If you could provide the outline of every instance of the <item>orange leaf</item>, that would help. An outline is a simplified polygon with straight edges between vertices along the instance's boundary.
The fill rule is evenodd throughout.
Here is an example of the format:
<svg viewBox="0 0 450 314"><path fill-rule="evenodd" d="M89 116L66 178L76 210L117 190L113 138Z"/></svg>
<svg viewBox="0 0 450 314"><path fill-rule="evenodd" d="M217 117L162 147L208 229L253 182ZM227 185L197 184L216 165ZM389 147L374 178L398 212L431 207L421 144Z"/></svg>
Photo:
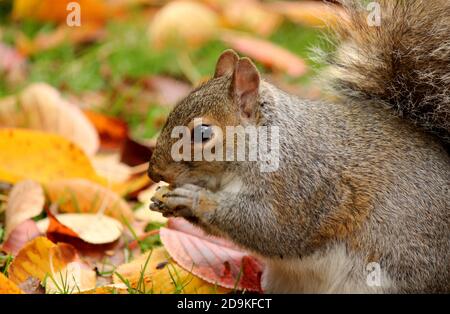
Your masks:
<svg viewBox="0 0 450 314"><path fill-rule="evenodd" d="M206 281L231 289L235 287L240 290L244 290L262 292L261 284L262 266L260 262L246 253L236 248L231 244L225 246L217 244L226 241L213 237L207 236L197 228L193 227L189 228L190 224L186 221L183 226L183 230L195 229L188 233L177 230L165 228L160 228L160 239L171 256L180 266ZM192 235L200 233L201 236Z"/></svg>
<svg viewBox="0 0 450 314"><path fill-rule="evenodd" d="M78 258L75 249L69 244L60 243L57 245L46 238L42 237L37 237L24 246L13 260L8 270L10 280L19 285L24 282L30 277L38 278L42 282L46 276L52 275L65 267L69 263L76 260Z"/></svg>
<svg viewBox="0 0 450 314"><path fill-rule="evenodd" d="M284 71L291 76L296 77L301 76L307 72L307 67L304 61L300 58L287 50L268 41L245 35L238 35L226 32L222 34L222 40L235 50L269 67L272 67L279 71Z"/></svg>
<svg viewBox="0 0 450 314"><path fill-rule="evenodd" d="M84 113L94 126L99 134L102 148L113 149L119 149L122 145L126 138L128 134L128 128L126 123L121 120L117 118L110 117L90 110L84 110Z"/></svg>
<svg viewBox="0 0 450 314"><path fill-rule="evenodd" d="M4 274L0 272L0 294L22 294L22 292L20 288L13 282L7 278Z"/></svg>
<svg viewBox="0 0 450 314"><path fill-rule="evenodd" d="M33 19L42 21L65 22L69 13L74 12L74 9L68 10L68 4L75 1L71 0L15 0L13 7L13 18L18 19ZM76 3L78 3L80 7L81 24L90 21L105 21L111 14L111 7L106 4L104 0L77 0Z"/></svg>

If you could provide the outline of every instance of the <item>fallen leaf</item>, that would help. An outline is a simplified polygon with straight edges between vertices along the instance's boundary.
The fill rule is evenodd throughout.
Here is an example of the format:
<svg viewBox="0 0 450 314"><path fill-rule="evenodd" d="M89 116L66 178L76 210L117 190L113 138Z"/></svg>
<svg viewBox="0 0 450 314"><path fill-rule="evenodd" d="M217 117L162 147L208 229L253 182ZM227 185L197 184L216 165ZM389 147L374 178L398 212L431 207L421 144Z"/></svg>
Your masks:
<svg viewBox="0 0 450 314"><path fill-rule="evenodd" d="M0 126L7 127L20 127L44 131L61 135L76 144L83 149L86 154L90 155L94 155L97 151L99 147L99 137L94 127L77 106L64 99L56 89L49 85L44 83L34 83L27 87L20 93L14 106L10 106L8 111L6 107L0 111Z"/></svg>
<svg viewBox="0 0 450 314"><path fill-rule="evenodd" d="M143 141L139 141L129 137L127 137L122 149L120 161L128 165L133 166L137 166L149 162L154 147L154 143L148 143Z"/></svg>
<svg viewBox="0 0 450 314"><path fill-rule="evenodd" d="M298 77L304 75L307 71L307 67L304 61L299 57L285 49L270 42L265 40L256 38L248 35L239 35L229 32L224 32L221 37L222 40L232 48L241 53L267 66L286 73L293 77Z"/></svg>
<svg viewBox="0 0 450 314"><path fill-rule="evenodd" d="M151 181L146 173L145 174L132 176L131 178L126 181L118 183L112 184L111 189L121 196L133 197L142 190L149 186L151 183Z"/></svg>
<svg viewBox="0 0 450 314"><path fill-rule="evenodd" d="M160 228L160 238L165 248L173 259L184 269L189 271L206 281L217 285L231 289L236 288L237 290L262 292L261 283L261 278L263 267L260 262L243 251L233 247L233 245L222 246L218 244L218 241L210 241L215 238L204 234L200 237L184 232L177 230L165 228ZM218 239L219 243L226 240Z"/></svg>
<svg viewBox="0 0 450 314"><path fill-rule="evenodd" d="M59 180L54 180L45 185L46 191L51 202L58 204L59 211L65 213L96 213L101 212L105 214L121 221L125 219L130 222L135 218L132 210L128 204L117 194L101 185L95 183L84 179L61 179Z"/></svg>
<svg viewBox="0 0 450 314"><path fill-rule="evenodd" d="M342 17L343 11L340 7L319 1L298 1L294 2L282 1L276 1L272 3L266 4L266 7L274 12L276 12L285 16L293 22L302 24L308 26L331 26L339 22Z"/></svg>
<svg viewBox="0 0 450 314"><path fill-rule="evenodd" d="M111 284L103 286L97 287L93 289L85 291L82 291L81 294L128 294L128 288L125 284L121 283L123 284Z"/></svg>
<svg viewBox="0 0 450 314"><path fill-rule="evenodd" d="M19 225L25 221L39 215L43 210L45 202L45 197L41 185L31 180L26 180L18 183L13 187L8 197L7 206L5 214L5 221L6 225L5 232L5 239L7 239L13 230Z"/></svg>
<svg viewBox="0 0 450 314"><path fill-rule="evenodd" d="M68 42L74 45L78 45L97 41L104 37L105 32L101 25L94 23L88 23L90 24L85 24L81 27L70 27L66 25L58 26L55 31L50 32L40 33L32 39L30 39L20 32L17 37L16 42L16 46L20 53L26 56L29 56L58 46L66 42Z"/></svg>
<svg viewBox="0 0 450 314"><path fill-rule="evenodd" d="M73 213L69 214L60 214L40 220L37 224L39 230L43 233L47 233L49 237L56 237L57 235L78 238L89 244L105 244L114 242L122 235L123 227L121 223L114 219L100 214L80 214Z"/></svg>
<svg viewBox="0 0 450 314"><path fill-rule="evenodd" d="M170 77L162 76L153 76L148 78L143 81L144 87L151 90L155 92L154 96L158 104L164 105L172 107L182 99L187 96L192 89L191 85L187 83Z"/></svg>
<svg viewBox="0 0 450 314"><path fill-rule="evenodd" d="M73 0L60 0L56 1L52 0L14 0L13 5L13 10L12 15L14 19L32 19L40 21L67 22L69 12L75 12L73 8L68 7L69 3L73 3ZM81 25L87 22L93 21L96 22L102 22L112 15L112 7L107 5L104 0L77 0L76 2L80 8Z"/></svg>
<svg viewBox="0 0 450 314"><path fill-rule="evenodd" d="M0 73L4 74L4 78L8 83L12 84L20 82L24 80L26 76L27 72L27 65L25 57L15 49L4 44L0 42Z"/></svg>
<svg viewBox="0 0 450 314"><path fill-rule="evenodd" d="M89 110L85 109L84 113L94 126L99 134L100 138L101 147L104 149L120 149L128 135L128 127L126 123L120 119L111 117Z"/></svg>
<svg viewBox="0 0 450 314"><path fill-rule="evenodd" d="M124 182L130 179L133 174L133 168L124 163L120 162L120 154L98 154L91 158L92 163L97 173L103 177L104 177L110 182L114 184Z"/></svg>
<svg viewBox="0 0 450 314"><path fill-rule="evenodd" d="M75 250L71 245L63 243L55 244L46 238L44 237L37 237L24 246L13 260L8 269L9 279L19 285L27 280L30 276L39 279L41 283L46 276L50 276L62 269L69 263L74 261L78 258Z"/></svg>
<svg viewBox="0 0 450 314"><path fill-rule="evenodd" d="M51 278L47 278L45 284L45 289L46 293L52 294L73 293L77 293L90 290L95 288L96 284L96 274L94 270L89 269L83 264L79 262L71 262L58 272Z"/></svg>
<svg viewBox="0 0 450 314"><path fill-rule="evenodd" d="M274 32L280 24L282 20L280 14L275 13L264 6L259 1L251 0L237 0L228 2L224 6L224 10L223 14L227 24L234 28L236 28L251 32L263 36L268 36Z"/></svg>
<svg viewBox="0 0 450 314"><path fill-rule="evenodd" d="M92 166L90 161L83 151L74 144L59 135L33 130L4 128L0 130L0 162L0 180L7 182L14 183L24 179L31 179L41 183L45 183L56 179L69 178L85 178L97 183L105 184L105 180L96 174Z"/></svg>
<svg viewBox="0 0 450 314"><path fill-rule="evenodd" d="M198 46L214 37L218 30L218 17L215 12L210 9L206 6L197 2L180 0L182 1L174 1L169 3L156 13L150 25L149 30L150 39L153 46L160 49L166 47L177 47L182 48Z"/></svg>
<svg viewBox="0 0 450 314"><path fill-rule="evenodd" d="M19 287L13 282L7 278L4 274L0 272L0 294L21 294L23 293Z"/></svg>
<svg viewBox="0 0 450 314"><path fill-rule="evenodd" d="M209 283L193 275L176 264L170 257L164 248L157 248L140 256L129 263L121 265L117 268L113 278L115 284L125 283L121 280L126 280L131 288L138 290L138 292L167 293L227 293L229 290ZM140 279L142 275L143 280Z"/></svg>
<svg viewBox="0 0 450 314"><path fill-rule="evenodd" d="M217 237L213 237L209 235L205 234L205 232L199 228L190 223L183 218L177 217L172 217L168 219L167 228L179 231L183 233L197 237L201 239L209 241L221 246L233 249L234 250L240 250L235 244L229 241L222 238Z"/></svg>
<svg viewBox="0 0 450 314"><path fill-rule="evenodd" d="M36 278L32 277L28 277L27 280L26 280L19 285L18 285L21 290L26 294L45 294L45 289L46 288L42 287L40 280Z"/></svg>
<svg viewBox="0 0 450 314"><path fill-rule="evenodd" d="M30 219L27 219L15 227L6 239L1 248L2 250L15 256L23 247L27 243L31 240L41 235L41 233L36 224L36 222Z"/></svg>

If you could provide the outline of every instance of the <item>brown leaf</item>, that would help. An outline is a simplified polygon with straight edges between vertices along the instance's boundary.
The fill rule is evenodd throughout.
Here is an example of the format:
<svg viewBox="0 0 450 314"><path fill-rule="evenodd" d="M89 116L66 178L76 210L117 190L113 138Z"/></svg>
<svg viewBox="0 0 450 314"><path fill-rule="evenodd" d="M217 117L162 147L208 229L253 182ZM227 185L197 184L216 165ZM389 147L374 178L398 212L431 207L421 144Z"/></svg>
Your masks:
<svg viewBox="0 0 450 314"><path fill-rule="evenodd" d="M307 71L307 67L304 61L300 58L287 50L268 41L245 35L238 35L228 32L226 32L221 35L222 40L232 48L245 55L267 66L286 73L293 77L298 77L304 75Z"/></svg>
<svg viewBox="0 0 450 314"><path fill-rule="evenodd" d="M122 150L121 157L120 161L131 166L137 166L149 162L154 146L145 142L136 140L128 137L125 142Z"/></svg>
<svg viewBox="0 0 450 314"><path fill-rule="evenodd" d="M253 257L249 256L246 252L233 248L233 244L223 246L216 243L226 241L222 239L212 240L216 238L204 235L200 237L177 230L165 228L160 228L160 234L161 240L164 246L171 256L180 266L206 281L231 289L236 288L239 290L262 292L261 283L261 277L263 268L261 263Z"/></svg>

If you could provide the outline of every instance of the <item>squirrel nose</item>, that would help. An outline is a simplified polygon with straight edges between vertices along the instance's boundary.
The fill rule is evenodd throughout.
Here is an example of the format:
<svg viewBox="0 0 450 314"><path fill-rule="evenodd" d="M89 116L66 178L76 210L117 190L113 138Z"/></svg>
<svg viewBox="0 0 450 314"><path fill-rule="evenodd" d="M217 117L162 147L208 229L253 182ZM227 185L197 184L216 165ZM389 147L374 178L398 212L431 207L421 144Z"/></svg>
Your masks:
<svg viewBox="0 0 450 314"><path fill-rule="evenodd" d="M152 164L150 164L148 170L148 175L153 182L157 183L163 180L162 176L161 176Z"/></svg>

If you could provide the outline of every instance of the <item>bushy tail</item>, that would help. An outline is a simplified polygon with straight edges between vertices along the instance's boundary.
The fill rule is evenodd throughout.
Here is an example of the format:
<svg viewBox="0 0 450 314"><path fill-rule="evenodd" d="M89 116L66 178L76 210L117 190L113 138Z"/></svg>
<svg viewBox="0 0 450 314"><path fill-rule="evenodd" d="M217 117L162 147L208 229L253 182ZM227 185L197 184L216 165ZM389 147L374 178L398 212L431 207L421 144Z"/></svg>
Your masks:
<svg viewBox="0 0 450 314"><path fill-rule="evenodd" d="M334 91L339 96L360 101L376 101L387 105L399 115L439 136L447 147L450 142L450 0L376 0L367 8L368 1L350 1L342 0L349 16L337 28L338 48L329 58L331 81ZM379 4L381 16L379 26L375 25L377 21L374 17Z"/></svg>

